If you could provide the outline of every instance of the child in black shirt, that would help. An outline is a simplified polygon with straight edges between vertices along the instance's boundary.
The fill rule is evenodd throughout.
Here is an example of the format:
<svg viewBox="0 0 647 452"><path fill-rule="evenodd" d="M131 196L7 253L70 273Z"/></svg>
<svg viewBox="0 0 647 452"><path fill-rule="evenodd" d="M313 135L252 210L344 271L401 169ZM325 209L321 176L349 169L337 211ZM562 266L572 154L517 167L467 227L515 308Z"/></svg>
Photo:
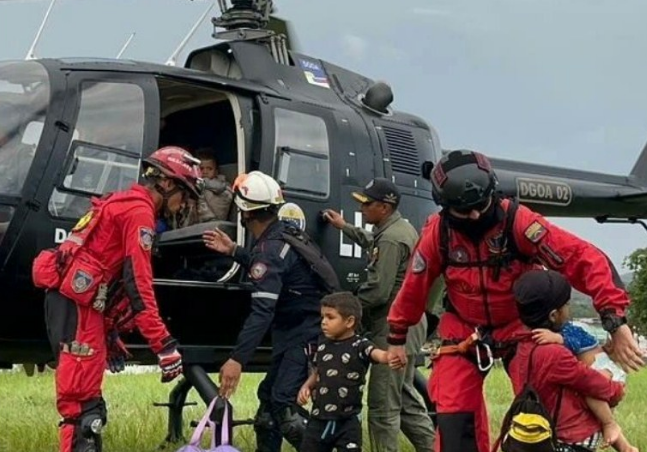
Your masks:
<svg viewBox="0 0 647 452"><path fill-rule="evenodd" d="M297 400L300 405L305 405L311 397L313 406L300 451L305 452L344 451L362 451L362 435L361 418L363 391L367 372L371 363L388 363L387 352L376 348L372 342L356 334L355 330L361 321L362 310L360 301L350 292L338 292L324 297L321 302L322 326L323 335L314 358L314 368L310 376L300 389Z"/></svg>

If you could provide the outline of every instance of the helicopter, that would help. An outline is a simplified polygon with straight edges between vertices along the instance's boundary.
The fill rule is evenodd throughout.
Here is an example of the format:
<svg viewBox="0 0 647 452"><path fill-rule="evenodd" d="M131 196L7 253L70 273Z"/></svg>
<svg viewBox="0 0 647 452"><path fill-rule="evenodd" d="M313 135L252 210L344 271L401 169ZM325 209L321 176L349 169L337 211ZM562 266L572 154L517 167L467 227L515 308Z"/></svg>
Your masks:
<svg viewBox="0 0 647 452"><path fill-rule="evenodd" d="M332 207L357 226L365 226L352 194L374 177L389 177L402 192L401 212L419 231L429 214L438 210L422 168L438 161L444 153L438 132L421 117L392 108L394 93L389 85L296 50L288 23L272 16L272 0L219 0L221 15L212 19L216 44L191 51L182 67L118 58L40 58L0 62L0 285L5 299L18 300L12 315L0 317L0 368L22 363L43 366L52 360L44 323L42 292L32 287L31 264L38 251L60 244L89 206L91 197L126 188L141 178L141 161L162 145L179 145L193 151L207 146L215 150L220 172L233 182L237 175L259 169L279 180L287 201L278 216L295 223L317 241L336 270L344 289L352 290L364 277L365 254L319 217L322 209ZM227 220L200 223L158 234L154 256L155 289L161 314L173 335L180 341L186 372L169 397L169 441L179 440L182 430L182 411L189 390L194 387L207 404L218 392L210 376L227 359L250 308L251 285L240 267L226 256L215 256L203 247L202 232L219 227L241 246L248 247L253 243L233 208ZM647 216L647 146L641 153L629 175L620 176L493 158L502 195L513 196L545 216L594 218L600 222L642 223ZM133 364L156 365L156 358L137 335L126 337ZM269 363L270 350L267 338L246 371L263 372Z"/></svg>

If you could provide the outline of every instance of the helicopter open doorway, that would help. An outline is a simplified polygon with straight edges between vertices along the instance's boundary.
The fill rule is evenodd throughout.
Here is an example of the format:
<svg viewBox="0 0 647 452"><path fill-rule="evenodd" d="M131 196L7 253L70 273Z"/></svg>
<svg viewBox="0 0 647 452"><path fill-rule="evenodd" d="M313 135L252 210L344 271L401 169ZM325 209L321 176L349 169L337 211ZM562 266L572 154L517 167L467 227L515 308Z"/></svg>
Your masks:
<svg viewBox="0 0 647 452"><path fill-rule="evenodd" d="M175 145L185 148L199 158L201 153L211 156L216 163L217 173L223 175L229 187L240 173L245 172L246 165L244 132L241 126L241 111L237 96L227 92L199 86L176 80L158 78L157 83L160 95L160 126L159 147ZM226 215L203 223L196 217L190 222L177 229L167 231L160 235L157 245L158 257L163 258L156 261L156 277L171 282L175 280L191 280L220 282L227 281L235 275L239 267L229 256L215 256L203 247L202 233L208 229L220 228L240 245L244 244L244 232L239 224L233 203L229 203Z"/></svg>
<svg viewBox="0 0 647 452"><path fill-rule="evenodd" d="M95 80L82 81L79 110L61 174L48 204L49 213L54 217L73 221L81 217L89 207L91 197L127 188L138 180L141 160L148 152L142 149L150 147L144 141L144 126L159 125L151 130L153 148L171 145L180 146L194 153L201 149L211 149L219 170L230 184L245 168L245 141L243 131L235 126L240 123L240 110L236 96L227 92L162 77L154 78L156 98L150 95L148 103L141 85L121 81ZM202 267L208 259L201 241L202 231L218 226L242 245L245 235L238 229L235 211L232 206L225 219L201 225L197 218L181 229L169 230L160 235L159 248L164 259L158 259L157 273L162 280L182 280L205 279L193 269ZM217 259L217 268L213 268L213 256L212 267L202 274L219 275L213 281L230 279L236 272L239 266L227 258ZM56 242L62 241L65 236L61 230L57 230ZM159 121L151 120L158 107Z"/></svg>

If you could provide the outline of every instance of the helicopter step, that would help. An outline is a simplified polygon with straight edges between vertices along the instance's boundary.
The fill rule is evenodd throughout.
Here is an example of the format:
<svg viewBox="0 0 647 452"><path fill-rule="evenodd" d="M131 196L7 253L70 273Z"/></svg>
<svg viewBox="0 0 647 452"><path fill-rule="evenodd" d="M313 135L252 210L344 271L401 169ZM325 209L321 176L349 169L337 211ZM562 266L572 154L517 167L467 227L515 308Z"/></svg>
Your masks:
<svg viewBox="0 0 647 452"><path fill-rule="evenodd" d="M185 365L184 372L184 376L171 391L169 395L169 401L166 403L155 402L152 406L159 407L165 407L169 409L168 428L167 435L161 448L165 447L165 444L174 443L187 442L183 435L183 406L196 405L196 402L186 402L188 392L194 387L207 407L214 398L218 396L218 388L202 366L194 364ZM230 418L228 435L232 438L232 428L234 424L231 418L233 410L230 403L220 399L216 404L211 417L216 429L216 440L220 441L222 433L222 420L224 413L225 403L229 404L228 409ZM236 425L241 425L239 421Z"/></svg>

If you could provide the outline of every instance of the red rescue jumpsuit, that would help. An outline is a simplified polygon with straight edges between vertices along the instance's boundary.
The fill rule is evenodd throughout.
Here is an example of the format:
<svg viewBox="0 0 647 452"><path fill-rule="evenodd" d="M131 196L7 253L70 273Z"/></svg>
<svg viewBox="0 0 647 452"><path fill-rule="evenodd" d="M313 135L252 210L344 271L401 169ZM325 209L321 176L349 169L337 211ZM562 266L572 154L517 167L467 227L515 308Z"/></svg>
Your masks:
<svg viewBox="0 0 647 452"><path fill-rule="evenodd" d="M49 339L58 361L56 377L57 408L63 419L60 431L60 452L75 452L79 446L81 425L88 414L100 415L105 426L107 420L105 406L101 392L102 381L106 367L107 349L104 313L96 301L99 284L110 285L121 280L130 302L129 308L135 313L134 323L156 354L175 347L176 341L170 335L159 314L152 283L151 249L154 237L155 209L151 195L142 185L134 184L132 188L94 201L91 213L81 219L67 240L73 245L81 245L63 274L58 289L50 289L46 296L46 316ZM120 315L109 308L112 315Z"/></svg>
<svg viewBox="0 0 647 452"><path fill-rule="evenodd" d="M441 243L441 214L433 214L427 221L415 250L401 289L392 305L388 316L391 343L396 343L405 338L407 329L418 322L426 307L429 288L442 273L445 279L449 308L441 317L438 329L441 339L449 344L463 341L479 327L490 330L492 343L499 346L498 358L514 349L512 339L521 326L512 291L513 282L523 273L538 266L516 259L506 263L495 278L495 268L484 264L488 259L505 252L504 220L485 234L484 238L476 245L460 232L450 230L447 239L447 255L452 263L445 267ZM629 303L628 295L614 267L605 254L591 244L552 224L540 215L521 205L517 211L510 231L519 254L562 273L576 289L592 297L595 310L613 309L617 315L623 315ZM490 446L487 413L483 397L483 382L486 372L481 372L474 361L475 351L469 354L442 354L435 362L428 389L431 400L436 403L438 428L435 447L436 452L487 452ZM506 199L501 201L501 206L506 213L512 202Z"/></svg>

